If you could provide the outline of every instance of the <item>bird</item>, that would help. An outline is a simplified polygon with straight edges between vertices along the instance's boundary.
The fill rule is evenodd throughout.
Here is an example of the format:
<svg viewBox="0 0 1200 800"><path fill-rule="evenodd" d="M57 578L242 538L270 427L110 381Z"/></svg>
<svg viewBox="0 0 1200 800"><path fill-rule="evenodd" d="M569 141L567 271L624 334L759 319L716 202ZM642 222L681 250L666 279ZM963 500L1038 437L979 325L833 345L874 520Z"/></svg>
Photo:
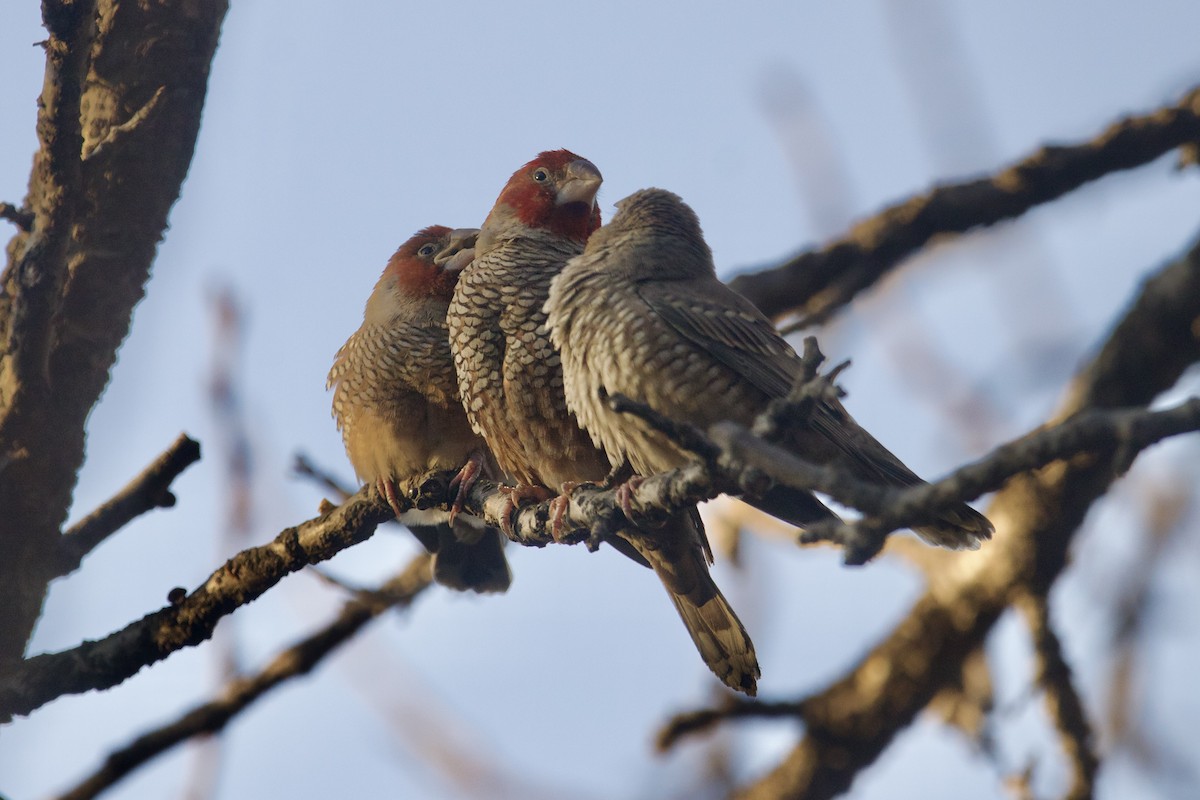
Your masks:
<svg viewBox="0 0 1200 800"><path fill-rule="evenodd" d="M446 311L463 261L459 254L470 250L478 230L430 226L410 237L393 253L366 304L362 325L338 351L326 383L333 391L332 409L349 459L360 481L373 484L404 523L433 556L433 578L439 583L453 589L496 594L508 590L513 578L503 551L503 534L472 517L436 510L401 510L397 495L415 490L417 482L432 471L460 470L465 464L488 465L486 444L473 432L459 400L446 324Z"/></svg>
<svg viewBox="0 0 1200 800"><path fill-rule="evenodd" d="M543 308L551 282L569 259L582 253L589 236L601 225L595 198L603 179L595 165L568 150L545 151L512 174L481 227L471 263L464 267L446 317L462 401L474 430L483 437L501 469L516 482L511 500L546 499L579 483L604 481L613 466L567 408L560 359L547 334ZM729 687L753 695L760 672L752 641L709 573L710 549L694 509L675 514L659 529L623 528L612 545L652 568L665 587L705 663Z"/></svg>
<svg viewBox="0 0 1200 800"><path fill-rule="evenodd" d="M650 475L683 466L695 458L642 419L614 411L607 399L617 394L645 404L667 418L684 421L703 429L726 419L749 427L772 400L786 397L803 371L802 358L754 305L720 281L696 214L678 195L662 189L642 189L618 202L614 218L590 237L583 253L570 261L553 281L545 308L550 336L562 359L566 402L596 444L613 462L627 460L636 476ZM861 480L900 488L924 482L853 419L838 399L819 399L805 428L795 432L788 446L808 461L841 467ZM990 521L964 503L941 512L935 521L915 528L917 534L931 544L953 549L975 549L993 533Z"/></svg>

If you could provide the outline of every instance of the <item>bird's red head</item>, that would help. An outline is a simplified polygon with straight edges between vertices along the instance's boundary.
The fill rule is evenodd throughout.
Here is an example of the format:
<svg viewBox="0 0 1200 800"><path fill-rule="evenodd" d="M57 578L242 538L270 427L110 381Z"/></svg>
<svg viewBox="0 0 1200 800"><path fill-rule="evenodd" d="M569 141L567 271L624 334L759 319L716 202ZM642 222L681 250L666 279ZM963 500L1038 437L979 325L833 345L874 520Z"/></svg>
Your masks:
<svg viewBox="0 0 1200 800"><path fill-rule="evenodd" d="M528 227L545 229L557 235L583 243L601 224L599 207L594 201L603 177L591 162L564 149L541 153L514 173L499 196L496 205L510 207L519 220Z"/></svg>
<svg viewBox="0 0 1200 800"><path fill-rule="evenodd" d="M444 226L430 226L420 231L401 245L390 259L384 271L385 276L394 276L397 288L404 294L415 297L431 297L447 300L451 298L459 273L446 271L443 265L434 260L441 254L450 255L447 250L454 242L454 230Z"/></svg>

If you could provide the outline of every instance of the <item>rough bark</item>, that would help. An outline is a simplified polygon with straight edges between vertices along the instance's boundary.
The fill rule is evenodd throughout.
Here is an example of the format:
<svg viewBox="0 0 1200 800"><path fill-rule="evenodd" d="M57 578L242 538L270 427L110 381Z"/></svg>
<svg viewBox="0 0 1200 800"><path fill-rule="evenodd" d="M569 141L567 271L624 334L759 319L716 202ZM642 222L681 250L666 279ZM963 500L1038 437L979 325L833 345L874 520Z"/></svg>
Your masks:
<svg viewBox="0 0 1200 800"><path fill-rule="evenodd" d="M0 663L21 658L50 581L61 573L61 531L84 454L85 420L107 383L118 347L127 335L134 306L141 299L153 259L194 151L210 66L227 5L224 1L171 3L87 2L45 2L47 67L38 120L40 148L35 158L24 210L33 220L8 243L8 264L0 283L0 440L0 544Z"/></svg>

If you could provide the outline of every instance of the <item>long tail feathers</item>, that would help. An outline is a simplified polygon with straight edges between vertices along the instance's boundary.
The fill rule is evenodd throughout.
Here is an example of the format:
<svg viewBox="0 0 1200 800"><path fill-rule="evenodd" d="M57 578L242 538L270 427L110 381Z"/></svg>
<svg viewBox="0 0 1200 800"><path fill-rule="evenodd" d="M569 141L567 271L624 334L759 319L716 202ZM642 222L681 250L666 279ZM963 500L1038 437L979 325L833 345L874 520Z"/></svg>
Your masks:
<svg viewBox="0 0 1200 800"><path fill-rule="evenodd" d="M751 696L757 695L756 679L761 675L753 645L740 621L718 589L710 600L702 605L696 605L685 595L671 594L671 598L698 651L709 668L726 686Z"/></svg>
<svg viewBox="0 0 1200 800"><path fill-rule="evenodd" d="M860 479L889 486L902 487L919 485L925 482L855 421L839 402L834 401L820 404L810 424L811 430L795 432L795 440L798 454L819 463L832 463L848 470ZM982 541L990 539L994 527L984 516L964 503L960 503L939 514L935 523L915 528L916 533L931 544L952 549L978 549Z"/></svg>
<svg viewBox="0 0 1200 800"><path fill-rule="evenodd" d="M965 504L961 504L941 513L938 524L914 527L914 531L925 541L931 544L950 549L978 550L982 542L991 538L993 530L992 524L986 517Z"/></svg>
<svg viewBox="0 0 1200 800"><path fill-rule="evenodd" d="M744 627L710 575L701 544L702 535L687 513L672 518L663 528L652 533L638 532L634 541L637 548L647 559L667 590L697 649L708 667L726 686L751 696L756 695L756 679L761 675L753 645Z"/></svg>

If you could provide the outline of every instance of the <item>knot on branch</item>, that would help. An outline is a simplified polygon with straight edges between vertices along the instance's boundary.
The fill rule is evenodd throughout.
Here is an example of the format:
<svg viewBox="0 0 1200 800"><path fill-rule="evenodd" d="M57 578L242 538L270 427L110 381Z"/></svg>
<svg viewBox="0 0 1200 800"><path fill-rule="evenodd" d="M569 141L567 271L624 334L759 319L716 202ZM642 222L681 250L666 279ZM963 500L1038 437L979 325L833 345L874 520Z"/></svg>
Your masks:
<svg viewBox="0 0 1200 800"><path fill-rule="evenodd" d="M34 213L27 208L21 208L7 202L0 202L0 218L12 223L23 233L29 233L32 229L34 218Z"/></svg>

